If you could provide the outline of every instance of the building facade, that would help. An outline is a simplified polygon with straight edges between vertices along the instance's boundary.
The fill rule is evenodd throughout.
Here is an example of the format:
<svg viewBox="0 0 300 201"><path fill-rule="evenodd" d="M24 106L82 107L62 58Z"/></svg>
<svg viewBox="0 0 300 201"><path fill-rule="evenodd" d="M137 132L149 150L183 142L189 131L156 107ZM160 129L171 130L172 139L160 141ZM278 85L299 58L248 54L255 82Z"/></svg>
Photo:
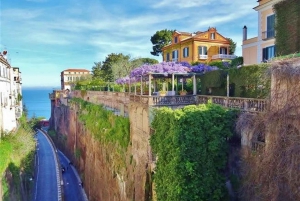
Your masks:
<svg viewBox="0 0 300 201"><path fill-rule="evenodd" d="M21 117L23 109L22 105L22 100L21 73L17 67L11 67L11 66L6 57L8 51L3 51L0 55L0 133L12 131L16 129L18 125L18 119Z"/></svg>
<svg viewBox="0 0 300 201"><path fill-rule="evenodd" d="M90 71L85 69L68 69L61 72L61 90L71 90L73 85L76 81L78 81L83 78L86 77L90 76Z"/></svg>
<svg viewBox="0 0 300 201"><path fill-rule="evenodd" d="M195 33L191 33L175 31L172 36L172 43L162 48L163 61L184 62L209 62L213 60L233 59L237 56L233 55L229 55L230 41L219 33L218 33L216 28L209 28L208 30L203 32L199 31Z"/></svg>
<svg viewBox="0 0 300 201"><path fill-rule="evenodd" d="M276 52L275 41L275 14L273 10L273 5L277 3L282 0L258 0L259 5L254 8L258 14L258 36L253 38L247 39L247 28L248 27L244 26L243 31L242 56L243 55L245 65L256 64L267 61L271 59L275 56Z"/></svg>

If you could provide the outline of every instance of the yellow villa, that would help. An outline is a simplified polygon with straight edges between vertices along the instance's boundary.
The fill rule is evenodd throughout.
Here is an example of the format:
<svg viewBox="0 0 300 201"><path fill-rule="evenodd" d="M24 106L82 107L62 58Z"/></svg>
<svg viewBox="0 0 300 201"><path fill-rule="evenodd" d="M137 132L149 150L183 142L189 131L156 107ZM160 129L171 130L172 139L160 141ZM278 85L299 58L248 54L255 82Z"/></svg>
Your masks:
<svg viewBox="0 0 300 201"><path fill-rule="evenodd" d="M258 0L259 5L254 8L258 13L258 36L253 38L247 39L247 28L248 27L244 26L243 31L243 36L242 53L244 60L244 65L256 64L267 61L271 59L275 56L276 51L275 44L275 14L273 10L273 5L281 1L282 0Z"/></svg>
<svg viewBox="0 0 300 201"><path fill-rule="evenodd" d="M237 56L233 55L229 55L230 41L223 36L217 32L216 28L210 28L204 32L199 31L195 33L192 33L175 31L172 36L172 43L162 48L163 61L186 62L209 62L213 60L233 59Z"/></svg>

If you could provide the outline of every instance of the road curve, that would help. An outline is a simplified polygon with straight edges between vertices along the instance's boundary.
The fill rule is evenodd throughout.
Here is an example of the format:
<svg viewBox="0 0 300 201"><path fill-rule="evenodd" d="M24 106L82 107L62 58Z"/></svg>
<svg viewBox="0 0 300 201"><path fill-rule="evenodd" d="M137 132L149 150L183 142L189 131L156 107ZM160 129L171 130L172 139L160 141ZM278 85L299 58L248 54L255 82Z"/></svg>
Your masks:
<svg viewBox="0 0 300 201"><path fill-rule="evenodd" d="M56 166L56 161L54 150L51 145L51 144L46 136L40 131L38 131L36 139L37 137L38 146L37 144L36 165L36 174L35 193L34 200L37 201L59 201L58 192L58 186Z"/></svg>
<svg viewBox="0 0 300 201"><path fill-rule="evenodd" d="M64 201L86 201L88 200L85 193L82 185L83 185L74 166L70 164L70 162L67 158L62 152L58 151L58 155L60 160L61 166L65 168L65 170L62 175L64 186Z"/></svg>

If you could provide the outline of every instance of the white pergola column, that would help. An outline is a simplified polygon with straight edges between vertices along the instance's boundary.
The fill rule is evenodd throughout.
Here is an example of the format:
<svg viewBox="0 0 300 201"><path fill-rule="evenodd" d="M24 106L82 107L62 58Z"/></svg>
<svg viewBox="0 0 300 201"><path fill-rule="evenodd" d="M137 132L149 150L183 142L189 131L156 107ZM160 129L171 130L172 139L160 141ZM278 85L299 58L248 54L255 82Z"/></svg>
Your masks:
<svg viewBox="0 0 300 201"><path fill-rule="evenodd" d="M134 94L136 95L136 81L135 84L135 90Z"/></svg>
<svg viewBox="0 0 300 201"><path fill-rule="evenodd" d="M147 95L151 96L151 77L152 77L150 73L149 75L149 83L148 81L149 85L148 83L149 87L149 94Z"/></svg>
<svg viewBox="0 0 300 201"><path fill-rule="evenodd" d="M141 77L141 81L140 79L141 83L140 92L141 94L139 95L143 95L143 91L142 80L142 75Z"/></svg>
<svg viewBox="0 0 300 201"><path fill-rule="evenodd" d="M172 75L172 92L171 92L173 96L174 88L174 72ZM174 93L174 95L175 95L175 94Z"/></svg>
<svg viewBox="0 0 300 201"><path fill-rule="evenodd" d="M227 72L227 97L229 97L229 72Z"/></svg>
<svg viewBox="0 0 300 201"><path fill-rule="evenodd" d="M196 77L197 76L193 75L193 95L196 95L197 93L196 79Z"/></svg>

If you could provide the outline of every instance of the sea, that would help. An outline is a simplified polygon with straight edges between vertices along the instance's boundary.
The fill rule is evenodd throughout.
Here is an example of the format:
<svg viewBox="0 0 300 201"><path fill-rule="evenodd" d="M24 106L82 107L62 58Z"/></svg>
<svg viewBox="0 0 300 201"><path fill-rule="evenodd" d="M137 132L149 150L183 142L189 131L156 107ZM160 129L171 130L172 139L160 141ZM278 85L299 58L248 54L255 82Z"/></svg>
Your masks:
<svg viewBox="0 0 300 201"><path fill-rule="evenodd" d="M49 119L51 115L51 103L49 97L49 93L52 93L54 89L58 89L59 88L47 87L23 87L22 91L23 103L27 109L28 110L28 114L27 116L29 119L33 117L42 117L46 119Z"/></svg>

